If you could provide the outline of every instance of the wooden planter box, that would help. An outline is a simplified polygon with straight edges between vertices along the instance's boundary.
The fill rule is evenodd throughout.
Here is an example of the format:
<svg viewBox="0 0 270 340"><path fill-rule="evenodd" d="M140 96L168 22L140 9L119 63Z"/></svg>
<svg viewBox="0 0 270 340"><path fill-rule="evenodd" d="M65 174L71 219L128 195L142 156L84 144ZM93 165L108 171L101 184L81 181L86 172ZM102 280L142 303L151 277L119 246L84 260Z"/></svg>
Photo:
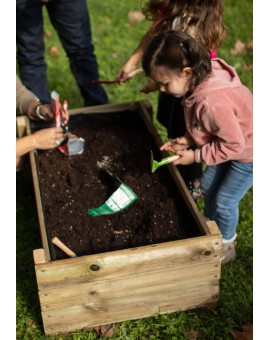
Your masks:
<svg viewBox="0 0 270 340"><path fill-rule="evenodd" d="M206 222L200 213L175 165L167 165L168 170L185 201L201 232L201 236L193 238L116 251L61 260L52 261L48 242L34 154L32 151L30 158L43 248L34 250L34 258L41 310L45 334L50 335L73 331L83 328L135 319L199 307L210 307L218 301L221 265L220 261L221 245L221 235L215 222L211 221ZM70 110L71 115L79 113L104 113L128 110L137 110L141 115L148 129L154 138L158 147L163 144L151 120L151 105L146 101L120 104L113 104ZM18 120L19 131L22 135L24 128L29 135L30 129L28 120L21 116Z"/></svg>

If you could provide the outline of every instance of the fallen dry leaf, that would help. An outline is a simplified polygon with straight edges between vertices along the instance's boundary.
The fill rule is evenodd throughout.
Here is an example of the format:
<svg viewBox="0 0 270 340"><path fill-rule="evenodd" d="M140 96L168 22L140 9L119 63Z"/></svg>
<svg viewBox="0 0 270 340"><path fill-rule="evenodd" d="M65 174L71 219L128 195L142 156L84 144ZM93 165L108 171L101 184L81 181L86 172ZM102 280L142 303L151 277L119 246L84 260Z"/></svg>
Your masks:
<svg viewBox="0 0 270 340"><path fill-rule="evenodd" d="M108 338L112 337L114 332L115 325L113 324L108 324L106 325L105 325L93 327L93 329L96 333L105 337Z"/></svg>
<svg viewBox="0 0 270 340"><path fill-rule="evenodd" d="M35 323L32 318L29 318L28 321L28 326L30 326L32 328L36 329L37 327Z"/></svg>
<svg viewBox="0 0 270 340"><path fill-rule="evenodd" d="M229 330L231 331L229 331L234 338L236 340L252 340L253 338L253 325L245 325L242 327L243 331Z"/></svg>
<svg viewBox="0 0 270 340"><path fill-rule="evenodd" d="M138 11L132 11L128 13L128 19L132 20L139 21L143 20L145 17L142 12Z"/></svg>
<svg viewBox="0 0 270 340"><path fill-rule="evenodd" d="M198 331L192 330L188 333L188 340L197 340L199 336L200 338L202 335L202 333Z"/></svg>
<svg viewBox="0 0 270 340"><path fill-rule="evenodd" d="M249 41L246 45L246 49L249 51L252 51L253 49L253 40Z"/></svg>
<svg viewBox="0 0 270 340"><path fill-rule="evenodd" d="M245 65L247 64L243 65L242 69L247 70L252 70L253 69L253 65Z"/></svg>
<svg viewBox="0 0 270 340"><path fill-rule="evenodd" d="M246 48L245 44L242 41L238 40L235 43L234 48L230 50L230 51L232 55L237 55L245 52Z"/></svg>
<svg viewBox="0 0 270 340"><path fill-rule="evenodd" d="M50 37L52 36L52 32L48 30L44 30L44 36L49 38Z"/></svg>
<svg viewBox="0 0 270 340"><path fill-rule="evenodd" d="M49 55L57 58L60 56L60 53L57 47L56 46L52 46L49 50Z"/></svg>

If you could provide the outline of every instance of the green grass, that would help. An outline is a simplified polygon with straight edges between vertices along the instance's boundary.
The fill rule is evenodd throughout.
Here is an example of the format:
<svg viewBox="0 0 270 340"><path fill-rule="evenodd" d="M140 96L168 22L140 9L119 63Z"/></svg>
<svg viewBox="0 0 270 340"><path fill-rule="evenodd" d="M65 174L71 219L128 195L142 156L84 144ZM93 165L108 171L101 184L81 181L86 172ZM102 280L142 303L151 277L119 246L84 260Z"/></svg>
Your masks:
<svg viewBox="0 0 270 340"><path fill-rule="evenodd" d="M164 315L159 315L143 319L118 323L112 339L131 340L162 340L191 339L192 331L200 333L199 339L232 339L229 329L241 329L243 325L253 323L253 285L252 281L253 269L253 218L252 203L253 193L252 188L241 202L237 244L237 260L231 264L222 268L220 284L220 297L218 306L212 310L201 312L180 312ZM32 255L33 249L37 249L42 247L41 243L34 195L30 171L26 158L25 167L21 173L17 174L17 250L16 254L17 262L16 300L17 312L16 326L17 330L17 339L97 339L101 338L90 330L78 331L67 336L49 337L44 336ZM109 79L115 78L118 70L126 60L150 24L145 21L129 21L127 17L129 11L137 11L140 7L140 0L110 0L94 1L88 0L89 9L91 16L95 52L99 64L100 78ZM235 67L243 83L252 90L253 82L253 71L246 66L253 64L252 52L245 52L238 55L232 55L230 51L238 39L245 44L252 40L252 0L225 0L225 21L230 34L219 52L219 56ZM74 79L70 72L68 60L59 42L57 35L50 24L45 10L44 12L46 29L52 33L46 40L49 87L59 92L62 99L67 98L70 108L83 107L83 102ZM157 94L146 95L138 92L146 82L146 78L141 74L126 84L105 86L111 103L119 103L146 99L150 100L155 112L157 103ZM60 52L60 58L50 56L48 52L51 46L57 46ZM166 139L165 130L155 121L156 126L162 137Z"/></svg>

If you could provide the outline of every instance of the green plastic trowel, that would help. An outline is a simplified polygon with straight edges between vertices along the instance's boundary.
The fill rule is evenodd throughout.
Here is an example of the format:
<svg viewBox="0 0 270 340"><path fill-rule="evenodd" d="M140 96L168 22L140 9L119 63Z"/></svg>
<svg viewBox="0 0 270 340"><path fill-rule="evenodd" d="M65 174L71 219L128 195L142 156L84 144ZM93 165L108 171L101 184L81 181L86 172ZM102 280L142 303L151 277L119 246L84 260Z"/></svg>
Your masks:
<svg viewBox="0 0 270 340"><path fill-rule="evenodd" d="M153 154L151 150L151 169L152 173L158 169L159 167L167 164L172 162L176 160L180 157L179 155L175 155L164 158L159 161L159 162L153 159Z"/></svg>

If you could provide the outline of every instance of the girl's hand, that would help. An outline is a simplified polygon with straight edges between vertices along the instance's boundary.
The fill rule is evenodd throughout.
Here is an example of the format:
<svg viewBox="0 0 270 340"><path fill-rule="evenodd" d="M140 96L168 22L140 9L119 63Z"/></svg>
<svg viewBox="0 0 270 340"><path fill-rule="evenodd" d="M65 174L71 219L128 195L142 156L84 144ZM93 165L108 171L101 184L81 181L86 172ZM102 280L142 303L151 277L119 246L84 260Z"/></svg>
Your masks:
<svg viewBox="0 0 270 340"><path fill-rule="evenodd" d="M169 151L175 153L177 153L177 151L189 149L188 148L193 145L193 141L191 137L187 134L186 135L179 137L176 138L167 142L162 146L161 146L160 150L164 150Z"/></svg>
<svg viewBox="0 0 270 340"><path fill-rule="evenodd" d="M41 149L45 150L48 149L52 149L58 146L64 141L65 137L65 136L61 127L55 127L51 128L48 128L40 130L32 134L32 138L35 150L36 149Z"/></svg>
<svg viewBox="0 0 270 340"><path fill-rule="evenodd" d="M136 69L136 64L130 61L129 60L119 71L117 75L117 79L120 79L122 83L123 82L127 81L131 79L137 74L143 72L142 68L140 68Z"/></svg>
<svg viewBox="0 0 270 340"><path fill-rule="evenodd" d="M176 154L180 156L177 160L172 163L175 165L179 165L179 164L183 165L187 165L191 164L195 162L195 155L193 150L189 149L190 150L181 150L176 152Z"/></svg>

